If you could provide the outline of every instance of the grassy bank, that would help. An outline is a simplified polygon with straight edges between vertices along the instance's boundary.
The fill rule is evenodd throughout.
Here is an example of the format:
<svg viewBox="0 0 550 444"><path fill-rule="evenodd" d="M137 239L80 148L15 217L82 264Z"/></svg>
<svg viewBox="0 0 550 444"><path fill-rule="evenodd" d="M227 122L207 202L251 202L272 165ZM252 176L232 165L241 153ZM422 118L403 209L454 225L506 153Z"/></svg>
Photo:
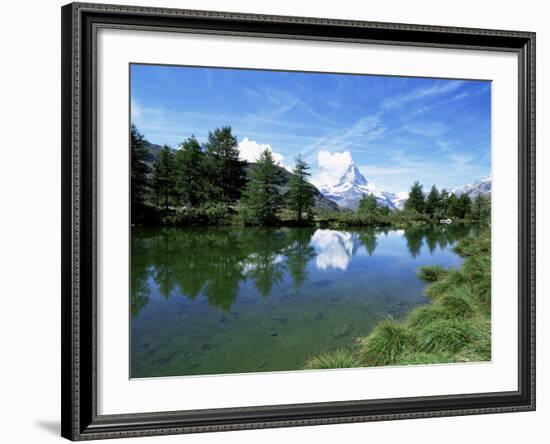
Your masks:
<svg viewBox="0 0 550 444"><path fill-rule="evenodd" d="M415 364L445 363L487 361L491 359L490 298L491 267L490 258L490 232L487 228L479 236L464 239L457 244L455 251L464 258L463 265L457 269L446 269L436 266L421 267L418 271L419 277L429 283L425 293L433 300L430 304L416 308L405 318L400 320L387 319L378 324L368 336L359 339L347 349L343 349L313 357L305 364L305 368L320 369Z"/></svg>

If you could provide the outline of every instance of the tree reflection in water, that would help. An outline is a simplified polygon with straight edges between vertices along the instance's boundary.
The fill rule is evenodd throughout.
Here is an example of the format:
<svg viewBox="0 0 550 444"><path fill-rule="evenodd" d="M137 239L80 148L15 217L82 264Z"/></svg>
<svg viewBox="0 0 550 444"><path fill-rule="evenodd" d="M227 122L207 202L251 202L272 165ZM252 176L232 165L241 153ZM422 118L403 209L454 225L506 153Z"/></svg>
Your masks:
<svg viewBox="0 0 550 444"><path fill-rule="evenodd" d="M182 295L193 300L202 294L210 305L228 312L238 296L241 283L250 280L260 295L267 298L274 288L286 275L290 276L294 288L298 289L308 280L308 265L323 269L345 270L351 259L362 246L369 257L375 253L380 235L387 235L389 231L370 228L360 228L352 230L333 230L309 228L223 228L134 228L132 234L131 301L131 314L136 317L149 301L151 280L155 283L165 299ZM409 252L413 258L419 255L424 243L432 254L438 246L442 250L472 230L472 226L450 225L446 226L427 226L402 230Z"/></svg>

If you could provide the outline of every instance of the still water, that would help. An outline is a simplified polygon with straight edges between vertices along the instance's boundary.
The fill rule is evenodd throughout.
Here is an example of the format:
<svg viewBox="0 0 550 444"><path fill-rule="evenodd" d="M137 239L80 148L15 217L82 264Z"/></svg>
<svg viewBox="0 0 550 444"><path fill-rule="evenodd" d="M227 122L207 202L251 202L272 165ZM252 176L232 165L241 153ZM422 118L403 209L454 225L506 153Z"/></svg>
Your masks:
<svg viewBox="0 0 550 444"><path fill-rule="evenodd" d="M131 378L146 377L293 370L301 369L308 358L320 353L351 345L356 338L367 335L379 321L390 316L398 320L415 307L429 302L423 291L426 285L416 277L418 266L436 264L446 267L458 267L462 260L451 250L456 241L468 234L471 228L460 226L436 226L419 229L383 231L371 229L340 230L307 228L258 229L254 228L132 228L131 301Z"/></svg>

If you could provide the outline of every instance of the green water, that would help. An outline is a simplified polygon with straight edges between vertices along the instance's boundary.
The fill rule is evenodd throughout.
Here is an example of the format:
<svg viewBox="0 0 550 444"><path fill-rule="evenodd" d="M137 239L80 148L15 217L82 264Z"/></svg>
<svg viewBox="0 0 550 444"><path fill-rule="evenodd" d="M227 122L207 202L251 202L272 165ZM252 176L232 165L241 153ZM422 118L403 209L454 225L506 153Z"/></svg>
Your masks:
<svg viewBox="0 0 550 444"><path fill-rule="evenodd" d="M451 250L454 243L472 229L461 226L436 226L421 229L382 231L370 229L339 230L307 228L258 229L254 228L132 228L131 302L131 374L132 378L292 370L301 369L308 357L353 344L354 340L369 333L377 322L389 316L399 319L415 307L429 302L423 292L426 285L417 278L416 268L423 265L459 266L462 260Z"/></svg>

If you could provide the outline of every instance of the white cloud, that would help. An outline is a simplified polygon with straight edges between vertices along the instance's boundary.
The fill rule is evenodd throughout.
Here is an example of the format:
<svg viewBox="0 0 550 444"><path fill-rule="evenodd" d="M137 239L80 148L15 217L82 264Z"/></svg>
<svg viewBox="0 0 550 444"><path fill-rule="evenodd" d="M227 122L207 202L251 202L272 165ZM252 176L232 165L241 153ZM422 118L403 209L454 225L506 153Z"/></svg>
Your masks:
<svg viewBox="0 0 550 444"><path fill-rule="evenodd" d="M349 151L338 152L332 153L327 150L320 150L317 156L317 160L320 170L320 172L313 178L312 182L317 185L321 185L325 184L330 185L336 184L337 182L344 173L349 165L353 160Z"/></svg>
<svg viewBox="0 0 550 444"><path fill-rule="evenodd" d="M239 143L238 147L241 159L250 162L256 162L262 152L266 149L272 153L273 158L276 163L285 168L284 161L284 157L282 154L274 152L270 144L260 144L255 141L249 139L246 137Z"/></svg>

